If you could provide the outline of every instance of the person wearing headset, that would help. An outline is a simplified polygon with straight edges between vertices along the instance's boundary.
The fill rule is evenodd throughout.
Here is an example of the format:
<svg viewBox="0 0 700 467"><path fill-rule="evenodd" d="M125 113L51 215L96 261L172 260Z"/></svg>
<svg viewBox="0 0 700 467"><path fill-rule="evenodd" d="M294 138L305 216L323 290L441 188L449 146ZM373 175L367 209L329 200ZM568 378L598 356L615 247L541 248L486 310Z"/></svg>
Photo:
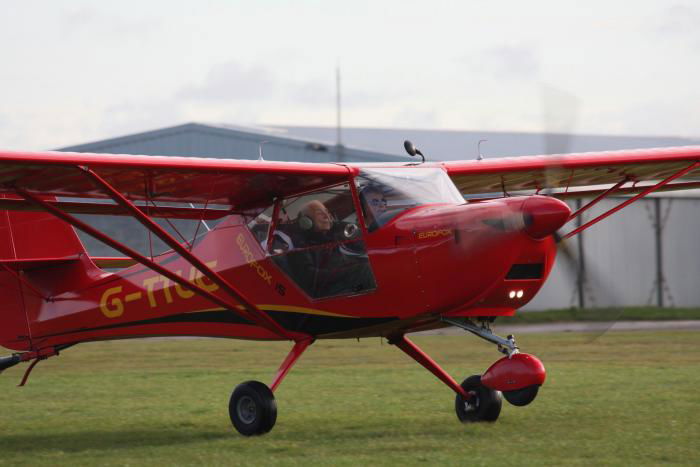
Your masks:
<svg viewBox="0 0 700 467"><path fill-rule="evenodd" d="M375 230L381 226L382 215L387 212L387 201L381 189L375 185L368 185L361 191L360 196L361 203L365 219L365 223L368 231L371 232Z"/></svg>
<svg viewBox="0 0 700 467"><path fill-rule="evenodd" d="M333 216L320 200L312 200L305 204L300 211L297 221L299 227L303 234L303 240L300 245L300 250L290 255L290 260L303 288L314 298L321 298L373 287L374 283L372 276L366 273L369 269L365 260L360 266L357 258L353 258L343 241L342 223L335 223Z"/></svg>
<svg viewBox="0 0 700 467"><path fill-rule="evenodd" d="M302 207L300 214L300 222L301 228L306 230L311 234L307 240L316 244L331 240L330 236L333 225L333 217L323 203L318 200L312 200Z"/></svg>

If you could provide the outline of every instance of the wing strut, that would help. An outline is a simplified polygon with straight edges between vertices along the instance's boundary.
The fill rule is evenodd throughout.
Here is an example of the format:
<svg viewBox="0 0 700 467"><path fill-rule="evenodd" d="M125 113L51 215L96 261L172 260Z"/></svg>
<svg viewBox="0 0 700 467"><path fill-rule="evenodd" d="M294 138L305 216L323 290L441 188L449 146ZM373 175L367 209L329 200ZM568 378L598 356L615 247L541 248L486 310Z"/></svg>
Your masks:
<svg viewBox="0 0 700 467"><path fill-rule="evenodd" d="M696 162L685 168L679 171L656 184L647 188L643 191L635 196L609 210L595 218L575 229L563 236L562 240L567 239L579 233L616 212L643 197L647 195L700 166L700 162ZM611 189L605 192L604 195L609 193L613 190ZM613 188L616 190L618 187L616 184ZM574 214L577 214L581 211L578 211Z"/></svg>
<svg viewBox="0 0 700 467"><path fill-rule="evenodd" d="M605 191L585 205L569 216L567 222L572 220L579 216L586 211L606 197L617 191L617 190L629 180L626 176L625 178L620 181Z"/></svg>
<svg viewBox="0 0 700 467"><path fill-rule="evenodd" d="M241 311L240 306L231 301L222 299L200 287L195 283L190 282L127 246L115 240L55 206L20 188L15 187L15 192L27 200L41 207L52 214L109 246L132 258L146 267L160 274L178 284L229 310L285 339L297 341L309 337L305 334L287 331L261 311L263 318L258 314L250 313L246 307Z"/></svg>
<svg viewBox="0 0 700 467"><path fill-rule="evenodd" d="M128 211L132 213L133 217L196 268L242 305L248 314L252 316L257 323L274 333L292 340L296 340L283 328L267 314L247 299L219 274L208 266L161 227L95 172L85 167L80 167L87 176L99 187L105 190L114 201Z"/></svg>

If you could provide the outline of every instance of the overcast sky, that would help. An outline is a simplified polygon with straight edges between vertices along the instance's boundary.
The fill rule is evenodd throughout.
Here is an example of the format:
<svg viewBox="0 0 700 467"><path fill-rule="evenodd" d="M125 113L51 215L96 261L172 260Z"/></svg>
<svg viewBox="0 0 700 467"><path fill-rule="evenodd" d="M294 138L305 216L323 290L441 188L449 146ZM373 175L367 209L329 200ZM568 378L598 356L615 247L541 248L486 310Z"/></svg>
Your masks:
<svg viewBox="0 0 700 467"><path fill-rule="evenodd" d="M353 1L310 0L198 1L122 0L117 2L6 0L0 6L0 148L22 150L53 148L193 121L250 125L335 125L335 67L341 64L344 126L515 131L569 130L585 133L700 137L700 7L697 2L652 0L522 1ZM576 125L564 124L575 115Z"/></svg>

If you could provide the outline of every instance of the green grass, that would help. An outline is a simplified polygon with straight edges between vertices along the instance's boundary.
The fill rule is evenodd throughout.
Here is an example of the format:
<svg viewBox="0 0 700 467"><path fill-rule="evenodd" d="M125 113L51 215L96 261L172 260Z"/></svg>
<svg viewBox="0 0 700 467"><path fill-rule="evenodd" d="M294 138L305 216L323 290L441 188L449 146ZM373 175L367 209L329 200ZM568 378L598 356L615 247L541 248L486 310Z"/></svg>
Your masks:
<svg viewBox="0 0 700 467"><path fill-rule="evenodd" d="M454 414L452 392L397 349L373 339L357 341L319 341L310 348L277 391L279 413L276 428L264 437L242 438L231 428L226 407L231 389L243 380L256 379L268 382L290 345L206 339L142 340L82 344L38 365L26 388L15 388L25 366L14 367L0 375L0 465L358 465L366 464L513 465L623 465L694 464L700 459L700 332L610 332L590 343L590 335L575 333L521 336L517 342L523 349L540 357L548 368L548 379L534 403L522 409L505 404L497 423L461 425ZM466 334L462 336L424 336L413 339L459 379L482 371L499 357L493 346Z"/></svg>
<svg viewBox="0 0 700 467"><path fill-rule="evenodd" d="M519 312L512 317L503 317L498 319L498 323L521 324L533 324L568 321L632 321L677 320L700 320L700 308L670 308L648 307L626 307L624 308L606 308L584 309L571 308L531 312Z"/></svg>

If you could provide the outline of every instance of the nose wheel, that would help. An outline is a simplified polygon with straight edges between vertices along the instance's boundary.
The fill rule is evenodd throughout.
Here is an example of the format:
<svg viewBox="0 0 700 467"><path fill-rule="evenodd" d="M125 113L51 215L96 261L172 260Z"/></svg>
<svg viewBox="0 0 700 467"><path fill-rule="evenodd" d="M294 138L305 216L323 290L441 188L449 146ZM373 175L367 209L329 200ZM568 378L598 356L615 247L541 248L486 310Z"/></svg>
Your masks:
<svg viewBox="0 0 700 467"><path fill-rule="evenodd" d="M489 367L483 375L472 375L459 384L432 359L404 335L400 334L388 337L389 343L396 346L433 374L456 393L455 406L456 415L461 422L495 422L501 413L502 397L512 404L521 406L529 404L535 397L540 386L544 383L546 372L541 362L534 356L519 352L513 336L503 338L495 335L487 328L478 328L466 320L454 322L458 325L485 339L498 345L500 351L506 355ZM452 324L452 320L444 320Z"/></svg>
<svg viewBox="0 0 700 467"><path fill-rule="evenodd" d="M536 398L540 385L532 385L521 389L508 391L503 392L503 397L511 404L517 406L525 406L529 404Z"/></svg>
<svg viewBox="0 0 700 467"><path fill-rule="evenodd" d="M487 387L482 384L480 375L474 375L467 378L461 383L461 387L471 396L467 401L461 394L457 394L455 400L455 411L458 418L462 423L477 422L493 422L497 420L501 411L502 403L501 392Z"/></svg>

